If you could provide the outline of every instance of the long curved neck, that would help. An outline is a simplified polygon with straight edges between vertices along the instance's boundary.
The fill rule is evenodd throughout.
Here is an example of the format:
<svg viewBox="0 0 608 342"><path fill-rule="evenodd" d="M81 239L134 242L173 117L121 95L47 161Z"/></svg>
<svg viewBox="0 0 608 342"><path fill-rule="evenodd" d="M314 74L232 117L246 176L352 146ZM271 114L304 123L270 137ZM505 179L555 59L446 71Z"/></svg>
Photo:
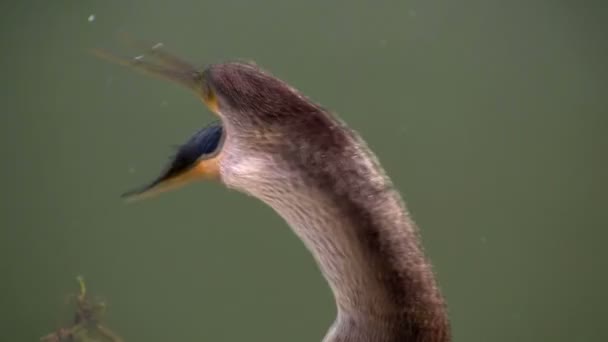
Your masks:
<svg viewBox="0 0 608 342"><path fill-rule="evenodd" d="M372 153L355 133L323 115L310 115L290 133L287 145L276 153L256 155L253 149L258 143L247 144L247 158L236 152L228 156L226 164L232 166L224 172L225 181L233 187L242 189L265 202L283 217L312 253L334 294L339 314L324 341L329 342L446 342L450 341L450 329L443 298L436 285L431 267L421 248L417 228L408 216L404 203ZM232 144L229 133L224 149L230 152L244 150Z"/></svg>
<svg viewBox="0 0 608 342"><path fill-rule="evenodd" d="M415 341L442 342L449 341L449 326L445 311L443 299L436 286L430 266L420 249L416 228L407 215L398 195L393 189L384 190L374 195L373 205L363 207L344 195L338 204L333 197L311 188L300 188L295 199L277 202L271 200L269 204L286 220L313 254L334 294L339 312L338 317L325 341Z"/></svg>
<svg viewBox="0 0 608 342"><path fill-rule="evenodd" d="M275 191L257 194L284 218L312 253L334 294L339 314L325 341L426 342L446 342L450 340L449 324L443 298L438 290L430 264L427 260L420 245L417 228L408 215L403 201L371 153L364 146L354 145L355 150L341 148L335 158L316 162L312 159L305 159L302 166L290 161L293 171L288 179L282 183L285 188L279 193Z"/></svg>

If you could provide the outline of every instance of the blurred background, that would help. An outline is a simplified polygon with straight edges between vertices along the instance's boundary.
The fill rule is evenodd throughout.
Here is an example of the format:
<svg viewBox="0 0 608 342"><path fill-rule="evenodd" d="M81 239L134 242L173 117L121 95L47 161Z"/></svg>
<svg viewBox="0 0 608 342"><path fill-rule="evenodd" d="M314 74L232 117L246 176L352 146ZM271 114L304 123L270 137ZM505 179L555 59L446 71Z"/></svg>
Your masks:
<svg viewBox="0 0 608 342"><path fill-rule="evenodd" d="M1 154L0 259L0 341L34 341L65 323L70 311L64 297L76 290L75 276L84 275L90 291L108 303L107 324L127 341L320 341L336 315L332 297L311 256L282 220L262 203L212 183L203 183L147 201L125 206L118 194L155 177L177 145L215 117L192 95L181 88L96 59L86 50L100 47L135 56L117 42L120 31L157 43L199 65L238 58L253 60L335 112L364 136L404 195L421 232L449 306L455 341L606 341L607 272L606 227L608 90L607 5L602 1L298 1L53 1L1 2L0 40L2 44L0 94L4 108L0 117Z"/></svg>

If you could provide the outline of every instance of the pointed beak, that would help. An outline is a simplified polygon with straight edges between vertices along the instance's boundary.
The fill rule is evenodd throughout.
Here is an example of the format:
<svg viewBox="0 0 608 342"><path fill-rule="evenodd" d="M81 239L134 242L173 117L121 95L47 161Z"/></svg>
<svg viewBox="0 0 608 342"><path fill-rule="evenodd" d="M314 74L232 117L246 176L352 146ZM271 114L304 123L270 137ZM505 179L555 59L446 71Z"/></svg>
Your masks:
<svg viewBox="0 0 608 342"><path fill-rule="evenodd" d="M156 179L148 184L123 193L121 196L126 202L133 202L153 197L166 192L178 189L184 186L200 180L217 179L219 176L218 156L213 158L197 161L193 166L178 173L172 172L170 170L166 171Z"/></svg>
<svg viewBox="0 0 608 342"><path fill-rule="evenodd" d="M146 185L124 193L121 197L130 202L154 196L161 193L176 189L197 180L219 178L219 155L208 158L216 150L222 139L222 129L221 124L214 124L200 131L185 144L181 146L177 154L168 167L158 178ZM122 57L102 49L92 49L93 55L113 63L129 67L135 70L154 77L170 81L190 89L215 113L219 113L216 96L206 90L205 81L203 72L198 71L193 65L163 50L161 44L151 44L134 39L123 34L123 43L145 53L133 58Z"/></svg>
<svg viewBox="0 0 608 342"><path fill-rule="evenodd" d="M128 67L148 75L170 81L183 86L195 92L198 96L202 96L202 73L189 63L162 49L162 43L154 44L149 44L132 38L124 34L122 38L126 45L130 46L144 52L136 57L130 58L122 57L102 49L92 49L91 52L96 56L110 62Z"/></svg>
<svg viewBox="0 0 608 342"><path fill-rule="evenodd" d="M151 183L124 193L120 196L127 202L130 203L157 196L164 192L167 192L171 190L176 189L187 183L180 184L174 181L167 180L165 181L156 183L155 181Z"/></svg>

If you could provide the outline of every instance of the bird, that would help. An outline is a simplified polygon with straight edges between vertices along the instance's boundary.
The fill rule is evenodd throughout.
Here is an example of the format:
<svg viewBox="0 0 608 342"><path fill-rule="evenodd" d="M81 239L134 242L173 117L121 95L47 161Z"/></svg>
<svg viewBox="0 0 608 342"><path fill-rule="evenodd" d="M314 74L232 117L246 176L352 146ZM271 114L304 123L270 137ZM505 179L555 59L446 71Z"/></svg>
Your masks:
<svg viewBox="0 0 608 342"><path fill-rule="evenodd" d="M146 48L145 53L132 59L101 49L93 49L94 53L99 57L184 86L195 94L219 120L198 131L179 148L160 176L145 186L127 192L122 196L129 201L150 197L204 179L219 181L229 188L258 199L272 208L291 228L310 252L333 295L337 313L322 342L451 342L451 328L445 299L439 287L432 265L422 246L419 229L410 214L400 193L360 134L351 128L336 114L311 99L289 84L252 62L236 60L212 64L199 68L169 52L160 43L150 47L149 43L131 39L128 43L139 49Z"/></svg>

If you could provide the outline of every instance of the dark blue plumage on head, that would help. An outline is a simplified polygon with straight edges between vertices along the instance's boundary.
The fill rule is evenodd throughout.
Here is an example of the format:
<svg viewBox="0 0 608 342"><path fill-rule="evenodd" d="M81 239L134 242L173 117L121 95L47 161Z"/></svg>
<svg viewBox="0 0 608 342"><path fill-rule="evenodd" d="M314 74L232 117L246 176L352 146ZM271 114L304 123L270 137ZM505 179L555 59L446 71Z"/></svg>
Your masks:
<svg viewBox="0 0 608 342"><path fill-rule="evenodd" d="M138 195L151 189L161 183L186 171L195 165L197 161L203 158L209 158L215 155L222 139L223 129L220 122L215 122L202 129L197 132L185 143L178 147L177 153L171 159L171 161L159 177L150 183L137 189L124 193L121 197L129 197Z"/></svg>
<svg viewBox="0 0 608 342"><path fill-rule="evenodd" d="M191 167L202 157L214 155L220 143L222 135L222 127L220 122L216 122L200 130L196 133L185 143L179 147L177 152L167 169L159 179L165 179L170 178L179 174Z"/></svg>

